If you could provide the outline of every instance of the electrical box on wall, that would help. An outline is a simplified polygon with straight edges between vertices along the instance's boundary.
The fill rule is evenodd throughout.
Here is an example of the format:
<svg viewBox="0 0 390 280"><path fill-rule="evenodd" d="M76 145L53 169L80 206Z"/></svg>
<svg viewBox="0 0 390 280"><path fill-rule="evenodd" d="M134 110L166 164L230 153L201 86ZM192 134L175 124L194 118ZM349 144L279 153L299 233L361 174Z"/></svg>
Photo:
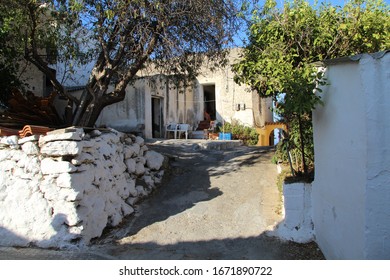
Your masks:
<svg viewBox="0 0 390 280"><path fill-rule="evenodd" d="M235 108L233 108L237 111L241 110L240 109L240 104L235 104Z"/></svg>
<svg viewBox="0 0 390 280"><path fill-rule="evenodd" d="M242 112L243 111L246 109L245 102L244 104L243 102L239 104L239 108Z"/></svg>

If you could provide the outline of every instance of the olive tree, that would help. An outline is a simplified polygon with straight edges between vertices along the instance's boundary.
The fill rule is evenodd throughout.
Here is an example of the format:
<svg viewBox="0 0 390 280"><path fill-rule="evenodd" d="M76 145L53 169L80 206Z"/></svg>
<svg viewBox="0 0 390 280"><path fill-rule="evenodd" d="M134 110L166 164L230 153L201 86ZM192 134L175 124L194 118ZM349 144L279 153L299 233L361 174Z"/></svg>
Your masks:
<svg viewBox="0 0 390 280"><path fill-rule="evenodd" d="M16 37L19 46L23 47L24 58L36 66L49 78L58 93L69 100L69 104L75 108L68 122L79 126L93 126L103 107L124 100L127 85L133 81L141 69L150 64L155 71L188 78L196 76L203 60L208 60L217 65L224 62L225 46L231 42L237 27L236 20L240 3L233 0L66 0L5 0L23 15L21 19L15 22L15 34L22 32L21 36ZM50 60L46 57L54 52L58 62L71 62L75 65L93 61L94 65L82 97L78 99L69 93L50 68Z"/></svg>

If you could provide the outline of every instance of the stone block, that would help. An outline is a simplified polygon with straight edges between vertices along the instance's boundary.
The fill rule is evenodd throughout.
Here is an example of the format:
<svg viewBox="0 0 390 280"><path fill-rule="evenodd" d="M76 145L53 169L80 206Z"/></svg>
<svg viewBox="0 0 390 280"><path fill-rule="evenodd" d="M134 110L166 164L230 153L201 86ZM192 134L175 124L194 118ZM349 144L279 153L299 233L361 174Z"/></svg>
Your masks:
<svg viewBox="0 0 390 280"><path fill-rule="evenodd" d="M38 141L40 136L38 135L31 135L33 136L29 136L19 139L18 142L19 145L23 145L24 143L31 142L36 142Z"/></svg>
<svg viewBox="0 0 390 280"><path fill-rule="evenodd" d="M125 163L127 167L128 172L131 173L135 173L136 169L136 161L134 159L130 158L126 160Z"/></svg>
<svg viewBox="0 0 390 280"><path fill-rule="evenodd" d="M69 173L77 171L77 169L74 165L69 162L63 161L56 161L50 158L46 158L41 161L41 173L45 175L52 174Z"/></svg>
<svg viewBox="0 0 390 280"><path fill-rule="evenodd" d="M143 164L139 162L137 164L136 162L135 171L135 175L140 176L144 174L145 172L145 168L144 164Z"/></svg>
<svg viewBox="0 0 390 280"><path fill-rule="evenodd" d="M82 153L78 155L74 158L71 161L72 164L76 166L78 166L82 164L90 164L94 163L95 159L96 158L92 155L88 153L82 152Z"/></svg>
<svg viewBox="0 0 390 280"><path fill-rule="evenodd" d="M164 161L164 156L161 155L161 154L154 151L147 151L145 155L146 162L146 166L152 170L159 170L161 167Z"/></svg>
<svg viewBox="0 0 390 280"><path fill-rule="evenodd" d="M1 137L0 139L0 143L6 146L19 146L18 143L19 137L15 135L12 136L5 137Z"/></svg>
<svg viewBox="0 0 390 280"><path fill-rule="evenodd" d="M39 139L39 145L41 146L46 143L56 141L61 141L65 140L72 141L80 141L84 138L84 133L83 129L74 129L76 130L71 132L67 132L59 133L61 132L56 133L56 131L63 131L61 130L57 130L49 132L48 132L46 136L41 136Z"/></svg>
<svg viewBox="0 0 390 280"><path fill-rule="evenodd" d="M142 137L138 136L136 136L135 141L135 143L140 144L138 145L143 146L145 142L145 141Z"/></svg>
<svg viewBox="0 0 390 280"><path fill-rule="evenodd" d="M79 155L82 151L83 147L82 142L70 141L57 141L55 142L49 142L41 146L41 154L49 156L74 156Z"/></svg>
<svg viewBox="0 0 390 280"><path fill-rule="evenodd" d="M27 142L22 145L22 150L28 155L38 155L40 151L38 146L36 142Z"/></svg>

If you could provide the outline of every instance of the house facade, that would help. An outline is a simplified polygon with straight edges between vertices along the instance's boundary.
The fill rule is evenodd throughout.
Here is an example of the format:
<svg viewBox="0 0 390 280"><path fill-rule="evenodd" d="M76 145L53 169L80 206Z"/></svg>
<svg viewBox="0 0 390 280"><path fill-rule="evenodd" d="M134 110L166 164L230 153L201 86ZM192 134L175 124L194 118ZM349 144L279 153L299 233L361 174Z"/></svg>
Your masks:
<svg viewBox="0 0 390 280"><path fill-rule="evenodd" d="M164 138L166 126L171 123L182 123L189 124L190 131L194 132L205 117L205 111L211 119L222 124L226 122L236 122L252 127L262 127L268 122L272 122L273 116L271 111L272 103L271 99L261 99L256 93L251 91L247 86L240 86L233 81L233 73L230 66L238 60L240 49L231 49L229 56L229 62L226 67L212 71L205 65L197 78L191 86L187 87L175 86L167 75L155 75L142 77L127 87L126 97L123 101L104 108L96 124L98 126L108 126L126 132L138 132L146 138ZM190 137L199 137L194 133L190 133Z"/></svg>

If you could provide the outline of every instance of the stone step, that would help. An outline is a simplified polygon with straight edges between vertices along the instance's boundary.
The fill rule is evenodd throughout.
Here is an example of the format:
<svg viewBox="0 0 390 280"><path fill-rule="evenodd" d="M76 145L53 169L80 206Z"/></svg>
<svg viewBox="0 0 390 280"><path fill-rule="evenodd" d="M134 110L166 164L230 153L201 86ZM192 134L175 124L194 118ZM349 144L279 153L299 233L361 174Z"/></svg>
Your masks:
<svg viewBox="0 0 390 280"><path fill-rule="evenodd" d="M200 130L196 131L191 132L191 138L194 139L204 139L204 132Z"/></svg>

